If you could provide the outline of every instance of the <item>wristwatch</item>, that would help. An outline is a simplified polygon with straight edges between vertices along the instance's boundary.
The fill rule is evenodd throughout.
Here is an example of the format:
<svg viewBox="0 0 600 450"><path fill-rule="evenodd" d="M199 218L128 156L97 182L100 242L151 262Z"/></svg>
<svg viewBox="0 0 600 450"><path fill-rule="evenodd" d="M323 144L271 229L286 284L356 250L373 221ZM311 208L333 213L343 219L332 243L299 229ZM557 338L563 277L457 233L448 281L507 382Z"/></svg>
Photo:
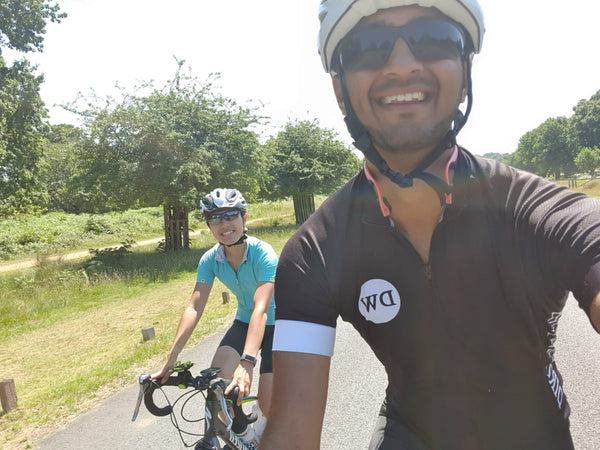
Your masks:
<svg viewBox="0 0 600 450"><path fill-rule="evenodd" d="M250 363L254 366L255 366L257 362L257 358L250 355L246 353L245 353L241 355L240 361L246 361Z"/></svg>

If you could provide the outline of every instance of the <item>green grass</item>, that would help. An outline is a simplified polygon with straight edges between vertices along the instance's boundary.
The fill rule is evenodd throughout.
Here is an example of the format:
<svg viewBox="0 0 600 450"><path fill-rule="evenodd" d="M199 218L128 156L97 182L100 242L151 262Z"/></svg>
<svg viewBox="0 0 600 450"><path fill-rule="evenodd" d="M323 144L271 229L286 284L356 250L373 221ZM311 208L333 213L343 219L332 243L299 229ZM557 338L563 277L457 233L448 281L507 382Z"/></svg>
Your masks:
<svg viewBox="0 0 600 450"><path fill-rule="evenodd" d="M600 179L581 180L577 180L577 186L571 189L576 192L581 192L591 197L600 198ZM568 180L560 180L556 183L564 186L568 186Z"/></svg>
<svg viewBox="0 0 600 450"><path fill-rule="evenodd" d="M163 229L163 216L162 209L158 207L94 215L86 214L77 215L61 213L51 213L43 215L14 217L0 221L0 259L8 260L23 259L32 257L100 247L130 240L137 240L160 236Z"/></svg>
<svg viewBox="0 0 600 450"><path fill-rule="evenodd" d="M19 408L0 415L0 448L30 448L37 440L96 404L114 391L132 383L140 373L159 367L170 347L179 319L193 288L197 263L203 252L215 243L209 232L192 237L190 250L173 253L159 252L154 245L129 248L127 253L105 252L94 259L63 261L42 261L32 268L0 274L0 365L3 378L15 379ZM290 205L273 203L249 210L249 220L261 216L267 219L249 223L249 234L268 241L278 253L296 228ZM212 290L206 310L188 345L192 345L226 325L231 319L236 306L235 300L224 305L220 293L226 289L217 280ZM143 342L140 329L154 326L156 335L154 340Z"/></svg>

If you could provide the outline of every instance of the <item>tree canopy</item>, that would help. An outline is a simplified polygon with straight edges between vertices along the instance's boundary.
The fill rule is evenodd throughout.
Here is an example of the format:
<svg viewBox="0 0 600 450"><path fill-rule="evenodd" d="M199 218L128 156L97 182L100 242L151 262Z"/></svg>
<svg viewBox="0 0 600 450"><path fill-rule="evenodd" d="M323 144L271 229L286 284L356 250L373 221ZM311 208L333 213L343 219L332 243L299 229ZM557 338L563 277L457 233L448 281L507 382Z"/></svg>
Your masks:
<svg viewBox="0 0 600 450"><path fill-rule="evenodd" d="M572 124L574 136L580 146L589 148L600 147L600 91L597 91L589 100L581 99L573 109L575 114L570 119Z"/></svg>
<svg viewBox="0 0 600 450"><path fill-rule="evenodd" d="M239 106L236 102L217 93L212 82L219 77L215 74L203 83L190 75L183 75L180 62L175 78L161 88L155 88L151 82L140 86L131 94L125 93L119 100L107 99L100 107L88 102L87 109L77 111L87 118L86 133L79 150L80 169L77 181L86 193L86 204L80 206L86 210L121 210L137 206L155 206L161 204L195 207L202 195L215 186L234 186L251 199L256 197L266 170L262 150L255 133L250 128L260 120L253 109Z"/></svg>
<svg viewBox="0 0 600 450"><path fill-rule="evenodd" d="M39 161L43 152L43 141L41 132L46 111L39 95L39 87L43 77L33 75L31 65L25 60L17 62L11 67L4 66L0 56L0 215L31 211L38 205L43 204L43 189L38 185Z"/></svg>
<svg viewBox="0 0 600 450"><path fill-rule="evenodd" d="M47 0L3 0L0 4L0 55L2 55L2 47L22 52L43 51L43 43L46 26L47 21L56 22L60 22L67 14L59 12L59 5Z"/></svg>
<svg viewBox="0 0 600 450"><path fill-rule="evenodd" d="M43 38L47 21L60 22L66 15L59 12L59 6L44 0L5 0L0 3L0 216L36 210L45 204L45 189L39 185L40 159L43 153L43 144L42 133L47 112L39 94L40 85L44 78L35 74L36 67L32 66L26 59L21 59L8 66L2 55L2 49L6 48L22 52L39 51L43 50Z"/></svg>
<svg viewBox="0 0 600 450"><path fill-rule="evenodd" d="M595 175L596 170L600 167L600 149L595 148L583 147L575 159L575 163L577 167L581 172L588 173L593 178Z"/></svg>
<svg viewBox="0 0 600 450"><path fill-rule="evenodd" d="M538 127L522 136L517 150L513 157L512 162L517 166L544 176L553 175L557 180L562 174L569 175L575 172L574 158L577 150L571 137L570 126L568 119L564 117L548 119Z"/></svg>
<svg viewBox="0 0 600 450"><path fill-rule="evenodd" d="M552 175L557 179L562 175L569 177L575 173L583 160L591 161L586 154L580 159L580 163L576 164L578 154L585 148L591 149L600 147L600 90L588 100L580 100L577 105L573 108L574 114L570 117L549 118L536 128L528 132L521 137L518 147L515 153L511 155L510 162L516 166L539 174L543 176Z"/></svg>
<svg viewBox="0 0 600 450"><path fill-rule="evenodd" d="M317 120L311 121L301 121L297 120L288 122L278 134L267 142L266 146L269 152L270 164L269 172L270 178L270 195L278 198L293 196L296 209L300 207L306 211L302 213L296 210L296 221L301 224L314 210L313 195L318 194L330 194L359 171L361 166L360 160L338 139L336 134L331 130L320 128Z"/></svg>
<svg viewBox="0 0 600 450"><path fill-rule="evenodd" d="M338 139L336 133L331 130L320 128L317 120L309 121L301 121L297 120L287 123L279 133L268 141L267 145L272 161L269 173L272 181L271 191L281 197L285 197L300 194L329 194L358 172L361 166L360 160Z"/></svg>

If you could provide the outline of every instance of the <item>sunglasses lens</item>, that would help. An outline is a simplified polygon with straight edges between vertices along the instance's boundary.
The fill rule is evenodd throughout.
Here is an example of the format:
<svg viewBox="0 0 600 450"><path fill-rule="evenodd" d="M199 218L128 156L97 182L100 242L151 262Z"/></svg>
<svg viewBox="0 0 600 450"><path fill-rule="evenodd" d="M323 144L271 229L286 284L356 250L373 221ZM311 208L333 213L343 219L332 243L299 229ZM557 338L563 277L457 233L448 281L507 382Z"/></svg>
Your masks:
<svg viewBox="0 0 600 450"><path fill-rule="evenodd" d="M371 27L357 30L350 34L340 48L340 61L343 71L352 71L374 69L382 67L388 60L396 41L400 38L404 39L416 59L424 62L460 58L464 52L464 39L461 31L453 23L438 19L423 19L401 27Z"/></svg>
<svg viewBox="0 0 600 450"><path fill-rule="evenodd" d="M213 226L219 225L221 222L221 217L213 216L207 219L207 221L208 225Z"/></svg>
<svg viewBox="0 0 600 450"><path fill-rule="evenodd" d="M234 210L235 211L230 211L218 214L212 216L207 219L207 223L211 226L215 226L220 225L223 220L230 222L236 219L240 215L240 211Z"/></svg>
<svg viewBox="0 0 600 450"><path fill-rule="evenodd" d="M459 59L464 53L464 39L460 30L453 24L449 22L440 20L427 20L425 21L415 22L410 34L405 38L409 47L415 56L421 61L435 61L447 59Z"/></svg>
<svg viewBox="0 0 600 450"><path fill-rule="evenodd" d="M358 30L350 35L348 40L341 49L341 63L344 70L349 71L367 70L383 66L387 61L395 43L396 39L392 29L386 28L371 28L367 29Z"/></svg>

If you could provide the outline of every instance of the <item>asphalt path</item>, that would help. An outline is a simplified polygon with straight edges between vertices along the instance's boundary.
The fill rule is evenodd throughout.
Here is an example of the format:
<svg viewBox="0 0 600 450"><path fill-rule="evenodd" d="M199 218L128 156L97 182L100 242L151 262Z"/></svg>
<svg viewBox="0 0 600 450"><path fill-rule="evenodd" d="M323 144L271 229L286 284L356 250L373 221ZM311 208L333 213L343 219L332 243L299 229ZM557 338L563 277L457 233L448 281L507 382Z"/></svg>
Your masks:
<svg viewBox="0 0 600 450"><path fill-rule="evenodd" d="M335 352L332 360L330 386L322 437L321 448L325 450L336 450L341 448L362 450L366 448L386 386L385 372L370 350L350 325L339 321ZM138 390L137 385L132 382L132 386L115 395L60 430L40 441L36 447L43 450L74 449L168 449L185 448L168 418L153 417L142 407L135 423L131 418ZM559 323L556 358L565 381L565 391L572 408L571 423L576 450L600 450L600 336L595 333L585 315L577 306L574 300L569 299L563 317ZM198 370L209 366L214 351L223 333L216 333L182 354L180 359L194 361Z"/></svg>

